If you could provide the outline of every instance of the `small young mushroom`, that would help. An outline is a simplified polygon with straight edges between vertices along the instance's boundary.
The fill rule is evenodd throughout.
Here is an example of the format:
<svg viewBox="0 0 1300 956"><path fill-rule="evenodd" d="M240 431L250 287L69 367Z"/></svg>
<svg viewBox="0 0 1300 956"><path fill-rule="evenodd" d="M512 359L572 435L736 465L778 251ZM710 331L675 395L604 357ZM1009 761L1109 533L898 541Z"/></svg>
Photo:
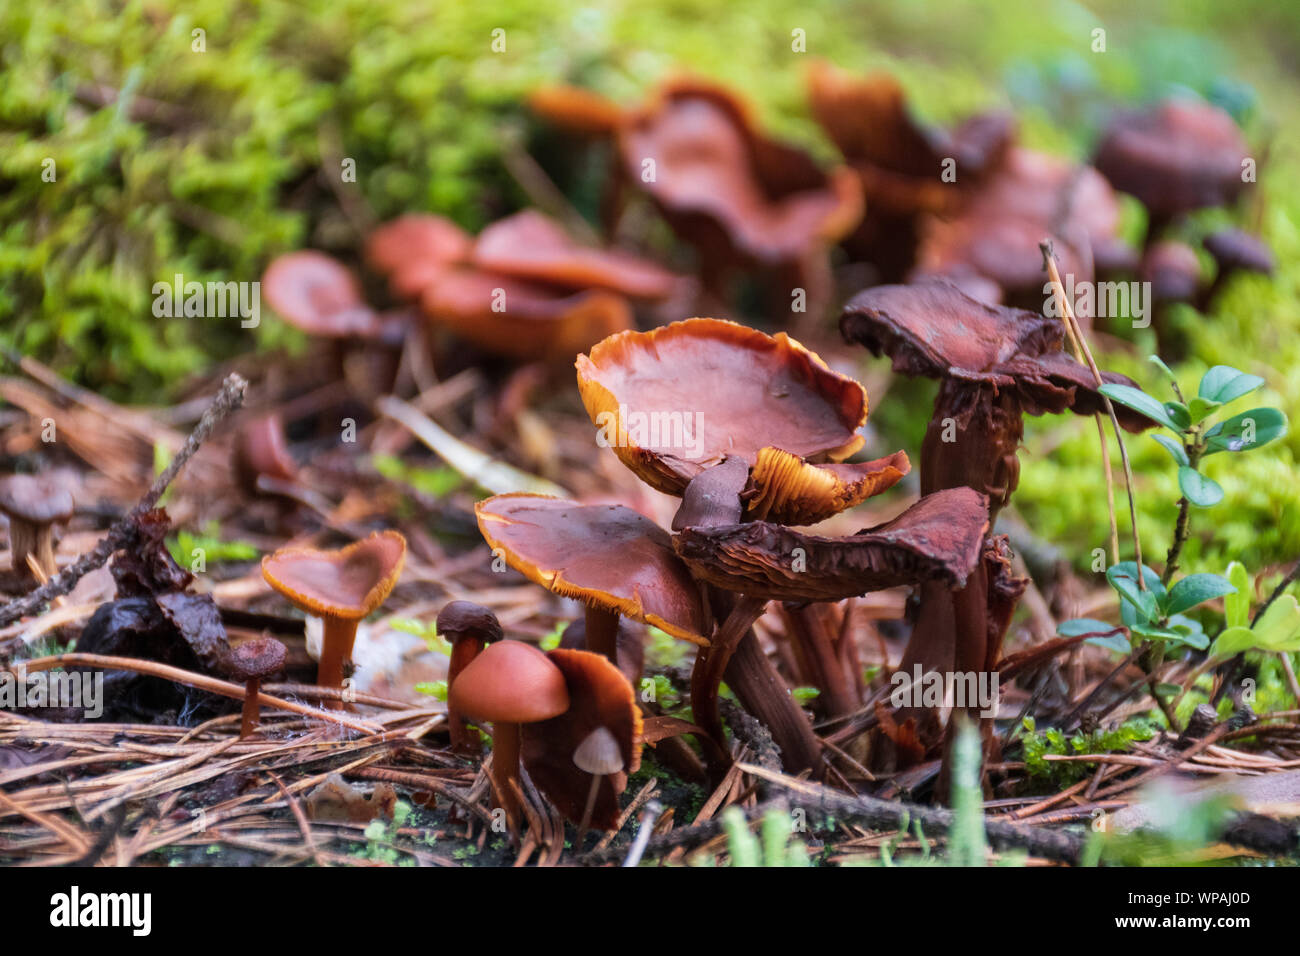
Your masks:
<svg viewBox="0 0 1300 956"><path fill-rule="evenodd" d="M1201 287L1201 263L1194 249L1184 242L1173 240L1160 240L1150 245L1143 255L1137 276L1141 281L1150 283L1152 300L1158 305L1195 302Z"/></svg>
<svg viewBox="0 0 1300 956"><path fill-rule="evenodd" d="M436 634L451 644L452 649L446 680L449 691L465 668L473 661L486 645L502 639L502 629L496 616L486 608L468 601L458 600L445 605L436 618ZM451 705L449 696L448 703L448 723L452 750L458 753L473 754L479 751L478 736L468 730L463 717Z"/></svg>
<svg viewBox="0 0 1300 956"><path fill-rule="evenodd" d="M1233 276L1244 274L1271 275L1275 267L1275 259L1270 249L1258 238L1242 230L1236 229L1226 229L1208 235L1203 241L1204 248L1215 261L1218 269L1212 282L1201 294L1197 302L1202 311L1214 304L1218 296Z"/></svg>
<svg viewBox="0 0 1300 956"><path fill-rule="evenodd" d="M317 681L322 687L342 688L345 669L349 663L359 621L373 612L387 597L399 578L406 554L406 539L397 531L374 532L366 538L336 550L284 548L264 558L261 566L264 579L299 609L323 618L324 632ZM342 709L342 702L330 702L331 709Z"/></svg>
<svg viewBox="0 0 1300 956"><path fill-rule="evenodd" d="M591 819L602 778L624 771L624 762L617 740L607 728L600 726L584 737L573 753L573 762L578 769L593 776L575 844L580 851L583 845L585 835Z"/></svg>
<svg viewBox="0 0 1300 956"><path fill-rule="evenodd" d="M245 738L253 734L257 726L259 710L259 694L261 682L283 670L286 657L286 648L280 641L267 637L260 637L243 642L232 650L225 662L225 667L232 676L245 683L245 696L243 704L240 737Z"/></svg>
<svg viewBox="0 0 1300 956"><path fill-rule="evenodd" d="M384 224L371 232L366 242L365 259L368 266L389 278L389 284L395 296L402 299L415 299L451 268L468 260L473 244L472 238L453 222L442 217L425 214L408 214Z"/></svg>
<svg viewBox="0 0 1300 956"><path fill-rule="evenodd" d="M521 726L557 717L569 709L570 699L563 671L535 646L512 640L502 640L487 647L461 672L449 690L448 703L457 713L492 723L493 730L492 777L498 802L505 810L511 831L517 834L521 808L515 788L519 786L520 736Z"/></svg>
<svg viewBox="0 0 1300 956"><path fill-rule="evenodd" d="M277 493L298 481L298 466L288 450L283 423L278 413L270 412L258 416L241 425L236 435L232 469L241 488L249 496Z"/></svg>
<svg viewBox="0 0 1300 956"><path fill-rule="evenodd" d="M9 517L9 538L13 569L18 579L27 580L34 577L27 560L29 555L47 578L58 572L54 549L54 525L65 522L73 515L74 503L71 493L57 481L44 477L16 473L0 481L0 509Z"/></svg>

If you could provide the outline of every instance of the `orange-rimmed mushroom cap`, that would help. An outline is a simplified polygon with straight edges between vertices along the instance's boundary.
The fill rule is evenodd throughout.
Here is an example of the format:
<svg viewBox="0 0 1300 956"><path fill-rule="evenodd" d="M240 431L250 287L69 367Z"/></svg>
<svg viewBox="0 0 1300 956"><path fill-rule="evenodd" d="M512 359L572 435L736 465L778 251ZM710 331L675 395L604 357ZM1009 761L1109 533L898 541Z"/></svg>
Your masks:
<svg viewBox="0 0 1300 956"><path fill-rule="evenodd" d="M1123 113L1108 126L1097 148L1093 163L1114 187L1140 200L1155 217L1169 219L1194 209L1230 204L1245 187L1241 166L1249 151L1240 129L1228 113L1206 102L1191 99L1167 99L1144 111Z"/></svg>
<svg viewBox="0 0 1300 956"><path fill-rule="evenodd" d="M633 689L624 675L605 656L580 650L555 649L546 655L563 675L571 704L560 716L521 728L521 758L534 782L563 815L576 824L582 818L594 771L602 774L591 820L597 828L609 830L616 826L619 815L618 796L626 785L626 775L640 768L643 723ZM575 754L580 761L594 736L604 731L617 745L619 767L604 754L596 754L601 759L582 770L575 761Z"/></svg>
<svg viewBox="0 0 1300 956"><path fill-rule="evenodd" d="M525 724L554 718L568 709L571 701L562 671L541 651L532 645L512 640L502 640L486 647L459 675L449 691L449 704L458 712L479 720L495 723Z"/></svg>
<svg viewBox="0 0 1300 956"><path fill-rule="evenodd" d="M303 548L284 548L262 559L262 574L272 587L300 608L314 615L357 621L369 615L385 600L399 578L406 554L406 540L398 531L374 532L366 538L336 550L323 550Z"/></svg>
<svg viewBox="0 0 1300 956"><path fill-rule="evenodd" d="M475 265L487 272L575 289L603 288L635 298L662 299L671 293L676 279L672 274L654 263L625 252L590 248L574 242L556 221L534 210L525 210L490 225L481 232L474 245L472 258Z"/></svg>
<svg viewBox="0 0 1300 956"><path fill-rule="evenodd" d="M446 273L424 292L420 304L428 320L489 353L520 359L563 359L582 351L606 336L633 327L632 312L625 298L604 290L574 292L470 269L456 269Z"/></svg>
<svg viewBox="0 0 1300 956"><path fill-rule="evenodd" d="M725 526L685 529L673 538L676 551L698 577L720 588L766 600L799 601L836 601L881 589L936 579L954 587L963 586L980 559L981 545L989 526L988 497L969 488L954 488L927 495L891 521L850 536L833 538L805 534L778 524L761 521Z"/></svg>
<svg viewBox="0 0 1300 956"><path fill-rule="evenodd" d="M539 86L528 95L528 106L540 117L556 125L575 132L590 135L605 135L614 133L625 115L625 110L612 101L589 90L566 84Z"/></svg>
<svg viewBox="0 0 1300 956"><path fill-rule="evenodd" d="M620 126L618 147L629 179L650 195L677 231L702 242L712 242L720 235L742 259L761 264L792 263L812 249L838 241L859 223L863 210L861 186L852 171L842 166L823 174L805 153L763 137L758 131L747 107L726 89L706 82L683 78L665 82L643 107L631 113ZM653 176L649 175L648 161L653 161Z"/></svg>
<svg viewBox="0 0 1300 956"><path fill-rule="evenodd" d="M262 291L273 310L290 324L312 335L337 338L370 337L379 333L380 324L377 315L364 301L358 281L348 268L328 255L314 250L301 250L275 258L262 277Z"/></svg>
<svg viewBox="0 0 1300 956"><path fill-rule="evenodd" d="M531 580L559 595L574 598L659 628L674 637L702 645L708 645L709 618L698 586L674 552L668 533L642 514L620 505L588 505L544 496L520 493L494 496L475 505L480 531L491 548L501 549L507 562Z"/></svg>
<svg viewBox="0 0 1300 956"><path fill-rule="evenodd" d="M390 286L395 294L403 298L415 298L451 267L468 259L473 245L473 239L456 224L443 217L427 214L408 214L391 221L374 230L367 239L365 254L367 264L373 269L389 277Z"/></svg>
<svg viewBox="0 0 1300 956"><path fill-rule="evenodd" d="M830 467L822 462L843 460L860 448L864 439L857 433L867 416L867 398L859 382L834 372L815 354L781 332L773 336L724 320L694 318L645 332L626 332L604 340L576 361L579 389L589 415L623 463L656 490L681 497L691 479L728 458L742 459L752 470L744 495L749 513L783 522L819 521L896 483L910 467L901 453L879 461Z"/></svg>

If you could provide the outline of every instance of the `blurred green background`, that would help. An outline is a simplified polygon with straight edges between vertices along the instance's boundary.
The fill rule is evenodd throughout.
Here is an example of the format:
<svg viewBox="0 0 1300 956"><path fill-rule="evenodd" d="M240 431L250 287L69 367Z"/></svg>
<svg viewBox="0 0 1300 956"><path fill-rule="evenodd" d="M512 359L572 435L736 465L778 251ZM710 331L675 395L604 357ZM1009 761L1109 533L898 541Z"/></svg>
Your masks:
<svg viewBox="0 0 1300 956"><path fill-rule="evenodd" d="M1276 278L1240 280L1213 317L1182 313L1191 356L1178 367L1190 385L1207 365L1227 362L1269 381L1257 404L1276 403L1300 421L1300 198L1290 186L1300 175L1296 120L1300 117L1300 6L1273 2L901 2L758 0L728 6L705 0L594 3L560 0L454 3L353 0L138 2L0 0L0 340L115 398L163 402L186 376L224 358L290 338L273 319L251 334L218 319L154 319L151 286L182 272L188 280L255 280L272 254L310 244L354 258L359 241L357 219L343 214L334 184L342 157L354 158L364 201L380 220L408 210L436 210L473 229L527 202L502 162L503 145L528 129L522 97L541 81L570 80L629 102L667 71L679 66L732 83L753 99L771 128L829 158L833 154L804 107L804 69L813 55L853 70L885 68L901 77L921 117L940 122L992 104L1016 109L1026 143L1083 159L1108 111L1186 87L1237 115L1260 155L1260 184L1243 213L1278 254ZM1232 555L1254 568L1300 555L1294 468L1300 433L1250 456L1217 456L1207 470L1228 492L1223 505L1196 518L1185 569L1216 570ZM1052 417L1030 425L1017 505L1036 532L1086 561L1088 550L1106 543L1106 519L1094 427L1084 420ZM1177 484L1168 458L1148 437L1133 440L1145 541L1158 562L1172 523ZM876 405L876 421L895 446L917 451L928 405L901 401ZM1155 345L1143 332L1109 350L1108 363L1156 389L1160 380L1143 358ZM791 52L791 30L805 30L807 55ZM505 29L506 51L491 52L492 30ZM1106 29L1106 53L1091 52L1096 28ZM42 181L44 160L54 159L57 181ZM195 29L203 30L204 53L193 51Z"/></svg>

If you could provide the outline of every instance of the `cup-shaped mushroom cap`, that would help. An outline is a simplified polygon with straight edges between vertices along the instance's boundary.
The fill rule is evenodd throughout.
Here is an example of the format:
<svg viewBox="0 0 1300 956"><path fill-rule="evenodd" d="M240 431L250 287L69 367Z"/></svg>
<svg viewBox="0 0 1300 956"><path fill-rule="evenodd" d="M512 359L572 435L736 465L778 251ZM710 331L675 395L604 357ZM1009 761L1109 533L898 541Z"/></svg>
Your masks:
<svg viewBox="0 0 1300 956"><path fill-rule="evenodd" d="M226 668L232 677L239 680L261 679L276 674L283 669L287 654L284 644L274 638L258 637L243 642L232 650L226 661Z"/></svg>
<svg viewBox="0 0 1300 956"><path fill-rule="evenodd" d="M406 540L398 531L374 532L366 538L335 550L284 548L262 559L262 572L265 579L273 588L303 610L319 616L358 620L372 613L387 597L399 578L406 554Z"/></svg>
<svg viewBox="0 0 1300 956"><path fill-rule="evenodd" d="M1139 279L1150 284L1152 297L1155 302L1191 302L1195 300L1201 288L1202 266L1195 250L1184 242L1173 240L1163 240L1153 244L1145 251L1139 269Z"/></svg>
<svg viewBox="0 0 1300 956"><path fill-rule="evenodd" d="M907 470L905 455L831 470L817 461L844 459L859 449L864 439L857 433L867 416L867 398L860 384L831 370L818 356L781 332L773 336L727 321L695 318L645 332L627 332L606 339L576 361L578 384L588 415L623 463L656 490L681 497L689 481L728 458L739 459L754 470L744 498L773 521L806 521L814 512L824 518L896 482Z"/></svg>
<svg viewBox="0 0 1300 956"><path fill-rule="evenodd" d="M566 359L609 335L633 327L632 312L623 296L604 290L575 292L471 269L455 269L445 274L422 294L421 310L432 323L487 352L505 357L529 360Z"/></svg>
<svg viewBox="0 0 1300 956"><path fill-rule="evenodd" d="M1198 208L1228 205L1243 190L1242 163L1249 151L1239 128L1228 113L1215 106L1194 99L1170 99L1143 111L1124 113L1114 119L1104 133L1093 162L1117 189L1135 196L1155 216L1168 219Z"/></svg>
<svg viewBox="0 0 1300 956"><path fill-rule="evenodd" d="M449 691L449 705L457 712L483 721L524 724L553 718L567 711L571 703L563 672L536 646L512 640L503 640L488 646L462 671Z"/></svg>
<svg viewBox="0 0 1300 956"><path fill-rule="evenodd" d="M573 241L556 221L534 210L525 210L490 225L479 234L473 249L473 263L487 272L574 289L603 288L635 298L662 299L671 293L676 279L671 273L652 262L621 251L589 248Z"/></svg>
<svg viewBox="0 0 1300 956"><path fill-rule="evenodd" d="M1224 229L1206 236L1203 242L1204 247L1214 259L1221 270L1245 271L1268 275L1274 271L1275 260L1271 250L1259 238L1239 229Z"/></svg>
<svg viewBox="0 0 1300 956"><path fill-rule="evenodd" d="M843 166L823 174L806 154L759 135L747 108L726 89L700 81L681 79L667 83L620 126L619 147L628 178L649 194L676 230L696 242L725 241L737 258L747 262L772 265L790 263L814 249L836 242L859 224L863 209L861 186L853 172ZM654 177L644 174L653 160Z"/></svg>
<svg viewBox="0 0 1300 956"><path fill-rule="evenodd" d="M918 284L878 286L857 294L846 305L839 325L846 341L860 343L874 354L890 356L894 370L903 374L945 379L1015 391L1024 412L1037 415L1071 410L1079 414L1091 414L1105 407L1091 370L1062 351L1063 321L1024 310L990 305L971 299L950 283L938 280ZM1117 404L1114 409L1122 426L1135 432L1152 426L1149 418ZM1104 382L1136 386L1132 380L1116 373L1102 372Z"/></svg>
<svg viewBox="0 0 1300 956"><path fill-rule="evenodd" d="M520 493L494 496L475 505L480 530L490 547L502 549L506 562L530 579L558 595L573 598L655 626L680 639L706 646L709 621L698 586L673 552L669 534L642 514L621 505L588 505L544 496Z"/></svg>
<svg viewBox="0 0 1300 956"><path fill-rule="evenodd" d="M439 637L451 641L463 636L474 636L489 643L502 639L502 630L496 615L486 607L464 600L456 600L445 605L439 613L436 620L436 631Z"/></svg>
<svg viewBox="0 0 1300 956"><path fill-rule="evenodd" d="M46 477L23 474L14 474L0 481L0 510L13 518L33 524L42 525L67 521L73 515L74 503L72 495L60 482Z"/></svg>
<svg viewBox="0 0 1300 956"><path fill-rule="evenodd" d="M984 495L966 487L943 490L924 497L893 520L848 537L824 537L806 534L778 524L761 521L681 531L673 540L678 553L697 576L715 586L765 600L800 601L836 601L881 589L935 579L960 588L978 563L982 541L989 524L988 501ZM805 566L795 568L794 555L802 555Z"/></svg>
<svg viewBox="0 0 1300 956"><path fill-rule="evenodd" d="M367 264L376 271L389 277L390 286L395 294L403 298L415 298L453 265L467 261L474 242L465 231L448 219L430 214L407 214L387 223L374 230L367 239L365 254Z"/></svg>
<svg viewBox="0 0 1300 956"><path fill-rule="evenodd" d="M577 650L555 649L546 656L563 674L570 704L560 716L521 728L521 758L533 781L564 816L575 823L581 820L594 772L602 774L592 817L593 825L605 830L615 827L619 814L617 797L625 785L625 773L635 773L640 767L643 725L633 688L624 675L603 655Z"/></svg>
<svg viewBox="0 0 1300 956"><path fill-rule="evenodd" d="M311 335L338 338L375 336L379 330L378 316L364 301L358 281L348 268L328 255L314 250L301 250L275 258L262 277L262 291L273 310L289 323Z"/></svg>

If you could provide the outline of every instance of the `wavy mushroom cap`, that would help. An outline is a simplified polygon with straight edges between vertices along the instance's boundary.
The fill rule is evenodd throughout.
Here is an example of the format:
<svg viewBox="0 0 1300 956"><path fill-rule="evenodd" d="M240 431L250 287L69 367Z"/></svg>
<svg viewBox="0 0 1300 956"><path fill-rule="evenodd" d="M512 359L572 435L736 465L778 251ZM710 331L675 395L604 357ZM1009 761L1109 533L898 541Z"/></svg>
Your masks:
<svg viewBox="0 0 1300 956"><path fill-rule="evenodd" d="M763 137L757 131L747 108L724 88L686 78L667 83L620 126L619 147L629 179L652 197L677 231L710 243L721 236L743 260L776 265L793 262L810 250L838 241L859 223L863 210L861 186L852 171L842 167L823 174L806 154ZM653 161L653 178L649 174L649 161Z"/></svg>
<svg viewBox="0 0 1300 956"><path fill-rule="evenodd" d="M806 521L812 513L826 517L895 483L908 469L905 455L872 462L834 467L819 463L822 459L841 460L858 451L864 440L856 433L867 418L867 399L860 383L832 371L818 356L781 332L773 336L727 321L697 317L646 332L626 332L604 340L576 361L579 387L587 412L624 464L655 489L680 497L692 479L729 458L741 460L752 469L746 496L750 512L782 521Z"/></svg>
<svg viewBox="0 0 1300 956"><path fill-rule="evenodd" d="M366 538L336 550L285 548L265 557L262 562L263 578L276 590L304 611L321 616L358 620L372 613L388 596L400 576L406 553L406 540L398 531L374 532Z"/></svg>
<svg viewBox="0 0 1300 956"><path fill-rule="evenodd" d="M848 537L824 537L801 533L781 525L762 521L681 531L674 539L674 548L696 575L714 586L765 600L798 601L835 601L886 588L937 579L953 587L963 586L979 560L981 544L990 524L987 497L963 486L926 495L893 520ZM803 555L804 566L796 568L793 555Z"/></svg>
<svg viewBox="0 0 1300 956"><path fill-rule="evenodd" d="M365 303L358 280L346 266L324 253L312 250L301 250L275 258L263 275L261 288L271 308L286 321L310 335L338 338L375 336L380 331L376 312Z"/></svg>
<svg viewBox="0 0 1300 956"><path fill-rule="evenodd" d="M453 269L427 289L420 300L424 315L434 324L489 353L523 360L562 360L582 351L607 336L633 327L632 311L624 297L605 290L575 292L470 269Z"/></svg>
<svg viewBox="0 0 1300 956"><path fill-rule="evenodd" d="M1224 110L1201 101L1171 98L1141 112L1122 113L1108 126L1097 148L1094 164L1117 189L1137 197L1155 217L1171 218L1197 208L1230 204L1243 189L1242 166L1249 149L1236 123Z"/></svg>
<svg viewBox="0 0 1300 956"><path fill-rule="evenodd" d="M625 252L589 248L574 242L556 221L534 210L525 210L491 225L482 231L474 246L472 259L477 266L488 272L574 289L603 288L635 298L662 299L671 293L675 280L672 274L654 263Z"/></svg>
<svg viewBox="0 0 1300 956"><path fill-rule="evenodd" d="M571 703L563 672L541 651L532 645L512 640L503 640L486 647L459 675L449 691L449 704L455 711L483 721L522 724L551 719L565 712Z"/></svg>
<svg viewBox="0 0 1300 956"><path fill-rule="evenodd" d="M576 823L582 819L593 773L606 777L599 784L592 820L599 829L613 829L619 817L618 795L625 787L627 773L635 773L640 767L643 725L633 688L626 678L605 656L580 650L555 649L546 656L562 673L571 703L563 714L521 729L521 759L537 786L566 818Z"/></svg>
<svg viewBox="0 0 1300 956"><path fill-rule="evenodd" d="M468 259L473 245L473 239L450 219L428 214L408 214L391 221L374 230L366 241L365 260L371 268L389 277L390 285L396 295L403 298L415 298L451 267Z"/></svg>
<svg viewBox="0 0 1300 956"><path fill-rule="evenodd" d="M476 504L479 527L489 547L502 549L507 563L533 581L559 595L576 599L658 627L676 638L706 646L710 621L698 586L673 551L670 535L649 519L627 507L616 505L584 505L561 499L520 493L494 496Z"/></svg>

